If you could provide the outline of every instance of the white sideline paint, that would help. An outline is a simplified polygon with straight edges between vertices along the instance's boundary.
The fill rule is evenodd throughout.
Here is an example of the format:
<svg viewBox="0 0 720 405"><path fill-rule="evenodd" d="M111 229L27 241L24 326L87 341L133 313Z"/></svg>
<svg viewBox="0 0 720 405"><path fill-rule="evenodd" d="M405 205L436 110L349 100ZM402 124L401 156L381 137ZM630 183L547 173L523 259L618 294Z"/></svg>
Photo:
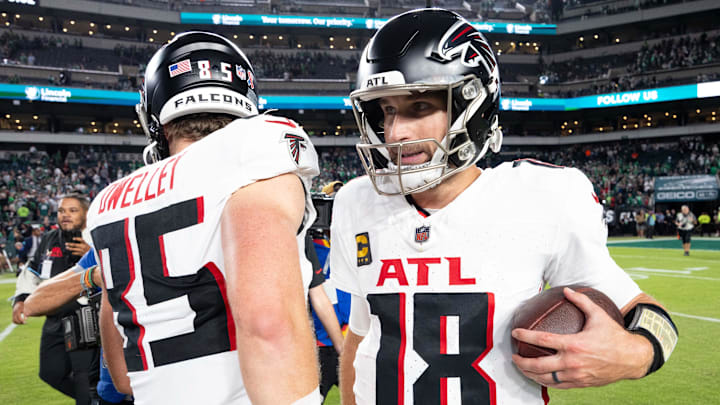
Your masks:
<svg viewBox="0 0 720 405"><path fill-rule="evenodd" d="M647 279L650 275L657 276L703 280L714 281L720 281L719 278L706 277L692 276L693 272L698 271L707 270L709 267L688 267L682 270L656 269L641 267L626 268L625 271L634 279Z"/></svg>
<svg viewBox="0 0 720 405"><path fill-rule="evenodd" d="M7 327L5 329L1 334L0 332L0 342L2 342L17 326L16 324L12 323Z"/></svg>
<svg viewBox="0 0 720 405"><path fill-rule="evenodd" d="M697 316L680 313L674 312L670 312L671 315L689 318L707 321L716 323L720 323L720 319L713 318L707 317Z"/></svg>

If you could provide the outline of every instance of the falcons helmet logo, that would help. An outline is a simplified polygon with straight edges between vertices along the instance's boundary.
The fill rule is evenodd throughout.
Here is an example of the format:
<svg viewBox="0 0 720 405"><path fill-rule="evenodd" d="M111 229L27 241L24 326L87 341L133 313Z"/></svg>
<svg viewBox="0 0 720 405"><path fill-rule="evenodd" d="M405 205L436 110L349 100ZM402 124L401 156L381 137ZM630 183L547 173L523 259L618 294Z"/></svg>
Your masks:
<svg viewBox="0 0 720 405"><path fill-rule="evenodd" d="M443 60L449 61L454 59L460 55L462 64L470 67L479 67L482 63L488 72L493 72L497 64L495 57L490 47L483 36L473 27L467 21L459 21L450 28L443 36L438 45L437 53Z"/></svg>
<svg viewBox="0 0 720 405"><path fill-rule="evenodd" d="M285 134L283 138L288 144L289 152L296 165L299 164L300 153L301 149L306 149L307 140L303 137L299 135L291 134Z"/></svg>

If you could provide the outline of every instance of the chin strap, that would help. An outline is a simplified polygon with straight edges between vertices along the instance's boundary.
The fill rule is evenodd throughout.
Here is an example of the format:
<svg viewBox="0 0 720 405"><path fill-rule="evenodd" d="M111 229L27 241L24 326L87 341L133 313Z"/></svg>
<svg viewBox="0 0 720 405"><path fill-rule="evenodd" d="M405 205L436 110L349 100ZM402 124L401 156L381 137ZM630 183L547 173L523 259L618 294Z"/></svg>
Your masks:
<svg viewBox="0 0 720 405"><path fill-rule="evenodd" d="M492 120L490 131L491 133L489 139L488 138L489 147L494 153L498 153L501 148L503 139L503 135L502 131L499 127L498 122L498 117L499 116L495 115Z"/></svg>
<svg viewBox="0 0 720 405"><path fill-rule="evenodd" d="M143 150L143 160L146 165L150 165L151 164L159 161L158 156L159 155L156 148L157 144L157 141L153 141L145 146Z"/></svg>

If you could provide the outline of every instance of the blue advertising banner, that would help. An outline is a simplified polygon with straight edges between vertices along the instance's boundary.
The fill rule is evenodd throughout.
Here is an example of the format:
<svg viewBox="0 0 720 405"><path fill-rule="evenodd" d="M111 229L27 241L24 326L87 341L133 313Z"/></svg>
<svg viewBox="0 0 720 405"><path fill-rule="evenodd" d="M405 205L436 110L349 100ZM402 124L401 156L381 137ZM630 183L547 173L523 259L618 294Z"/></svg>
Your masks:
<svg viewBox="0 0 720 405"><path fill-rule="evenodd" d="M334 28L359 29L367 29L374 30L380 28L388 19L359 18L351 17L309 16L281 15L235 14L201 13L191 12L181 12L181 24L204 24L234 26L270 26L293 27ZM556 35L556 25L550 24L514 23L490 22L470 22L474 27L482 32L521 35Z"/></svg>
<svg viewBox="0 0 720 405"><path fill-rule="evenodd" d="M133 106L139 102L139 93L79 88L68 87L64 88L51 86L8 84L0 84L0 98L5 99L67 103L74 103Z"/></svg>
<svg viewBox="0 0 720 405"><path fill-rule="evenodd" d="M500 103L500 110L505 111L562 111L612 107L708 97L720 97L720 81L707 83L607 94L565 99L561 98L524 98L502 97ZM139 102L139 94L135 92L126 92L94 89L32 85L10 84L0 84L0 99L69 103L75 103L132 106ZM350 97L336 96L294 96L270 95L259 98L259 109L351 109Z"/></svg>

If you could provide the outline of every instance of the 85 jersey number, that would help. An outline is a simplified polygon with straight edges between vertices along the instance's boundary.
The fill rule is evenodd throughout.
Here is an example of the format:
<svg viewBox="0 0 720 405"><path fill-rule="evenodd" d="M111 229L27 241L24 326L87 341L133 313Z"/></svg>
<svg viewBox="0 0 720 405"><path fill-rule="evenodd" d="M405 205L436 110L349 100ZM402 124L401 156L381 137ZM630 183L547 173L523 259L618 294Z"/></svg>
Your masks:
<svg viewBox="0 0 720 405"><path fill-rule="evenodd" d="M406 344L411 338L414 351L429 365L412 385L412 404L427 403L449 404L449 381L460 381L460 396L463 404L495 404L495 382L480 368L479 363L492 348L494 297L493 293L416 293L413 297L413 336L407 336L406 293L388 294L371 294L367 296L371 312L379 318L381 326L380 347L376 357L376 404L381 405L401 405L405 403L405 366L407 357Z"/></svg>
<svg viewBox="0 0 720 405"><path fill-rule="evenodd" d="M166 261L165 235L171 232L190 232L190 227L202 223L204 218L203 198L199 198L178 203L154 212L134 217L134 234L138 255L137 261L133 254L132 232L129 218L97 227L91 233L95 247L101 258L104 273L108 271L107 264L112 278L112 288L108 288L108 299L117 315L117 322L123 329L127 342L124 351L128 372L146 370L151 366L160 366L235 349L235 330L226 295L225 280L215 263L209 262L193 274L181 276L171 276ZM131 291L139 278L142 283L142 295Z"/></svg>

